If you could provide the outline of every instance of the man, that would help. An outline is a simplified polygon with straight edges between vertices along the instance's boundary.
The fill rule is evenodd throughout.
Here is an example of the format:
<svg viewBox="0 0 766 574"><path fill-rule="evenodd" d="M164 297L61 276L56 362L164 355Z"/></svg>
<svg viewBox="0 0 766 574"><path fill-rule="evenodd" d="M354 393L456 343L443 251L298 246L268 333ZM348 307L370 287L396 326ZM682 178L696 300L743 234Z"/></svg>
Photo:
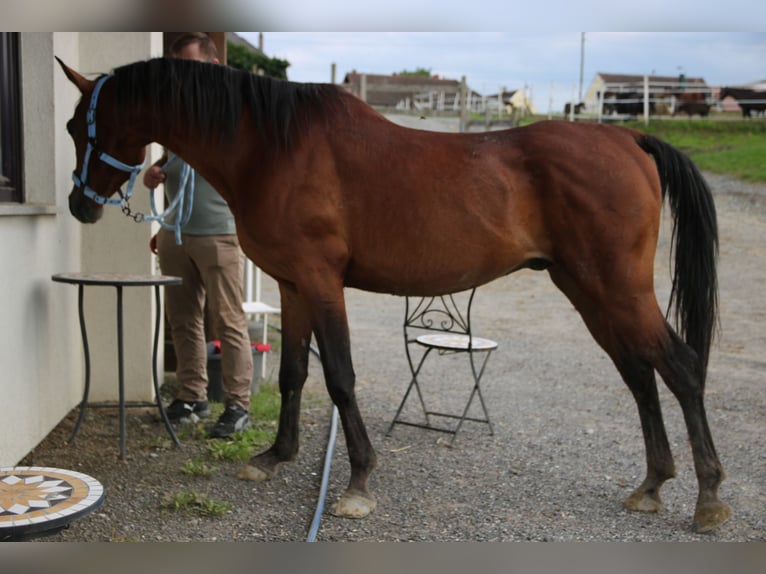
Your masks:
<svg viewBox="0 0 766 574"><path fill-rule="evenodd" d="M192 422L210 415L207 394L207 349L205 331L205 302L208 308L213 330L221 342L221 365L225 410L209 431L212 437L225 438L249 426L249 408L253 363L246 316L242 308L244 259L236 234L234 219L224 199L200 175L196 173L193 206L189 221L182 227L182 245L177 245L173 232L163 228L152 241L151 249L158 254L162 274L182 277L183 285L166 287L165 306L177 360L176 374L179 388L176 398L166 410L171 421ZM205 33L185 33L173 42L170 52L173 57L219 63L214 42ZM151 189L166 182L165 192L171 201L179 191L182 161L175 161L167 167L167 174L161 169L173 155L168 151L163 158L147 170L144 176L144 184Z"/></svg>

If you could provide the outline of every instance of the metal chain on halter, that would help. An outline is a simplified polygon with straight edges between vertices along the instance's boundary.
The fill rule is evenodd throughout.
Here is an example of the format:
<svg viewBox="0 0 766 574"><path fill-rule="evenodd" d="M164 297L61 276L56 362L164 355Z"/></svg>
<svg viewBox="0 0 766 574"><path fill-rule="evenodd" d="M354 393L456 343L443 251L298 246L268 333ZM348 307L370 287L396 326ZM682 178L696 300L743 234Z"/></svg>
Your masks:
<svg viewBox="0 0 766 574"><path fill-rule="evenodd" d="M129 200L125 199L122 204L121 209L122 213L127 217L133 219L135 222L140 223L144 221L145 217L144 213L138 212L133 212L129 204Z"/></svg>

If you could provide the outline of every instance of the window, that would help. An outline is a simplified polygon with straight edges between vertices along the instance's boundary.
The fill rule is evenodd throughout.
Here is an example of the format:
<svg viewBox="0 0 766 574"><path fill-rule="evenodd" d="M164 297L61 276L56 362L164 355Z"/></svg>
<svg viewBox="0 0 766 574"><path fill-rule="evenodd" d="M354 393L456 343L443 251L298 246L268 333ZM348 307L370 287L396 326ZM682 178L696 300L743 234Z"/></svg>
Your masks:
<svg viewBox="0 0 766 574"><path fill-rule="evenodd" d="M0 32L0 202L23 202L22 173L21 109L20 99L19 55L18 51L19 39L19 33Z"/></svg>

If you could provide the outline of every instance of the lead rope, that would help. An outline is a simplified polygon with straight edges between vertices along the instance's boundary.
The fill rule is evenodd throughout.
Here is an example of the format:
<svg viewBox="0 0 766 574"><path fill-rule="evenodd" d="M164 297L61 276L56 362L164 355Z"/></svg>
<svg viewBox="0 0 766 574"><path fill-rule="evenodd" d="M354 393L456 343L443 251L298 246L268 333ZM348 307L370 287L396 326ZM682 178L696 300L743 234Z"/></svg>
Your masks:
<svg viewBox="0 0 766 574"><path fill-rule="evenodd" d="M190 219L193 203L195 183L195 170L188 164L183 162L179 187L179 191L169 205L162 213L158 213L155 202L154 193L150 194L150 198L152 215L148 215L138 212L133 212L130 207L127 198L123 201L122 212L127 216L138 222L146 221L151 222L158 222L162 228L174 231L176 244L182 245L181 230ZM177 160L179 156L174 156L160 168L163 173ZM173 215L176 223L170 224L165 220Z"/></svg>

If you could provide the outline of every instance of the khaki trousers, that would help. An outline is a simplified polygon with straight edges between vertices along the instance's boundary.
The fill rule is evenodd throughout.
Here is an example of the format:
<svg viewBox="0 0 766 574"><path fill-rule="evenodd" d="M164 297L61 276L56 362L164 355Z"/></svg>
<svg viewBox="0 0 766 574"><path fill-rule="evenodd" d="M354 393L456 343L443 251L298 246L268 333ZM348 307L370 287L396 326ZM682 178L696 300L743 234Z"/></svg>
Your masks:
<svg viewBox="0 0 766 574"><path fill-rule="evenodd" d="M173 232L163 229L158 233L157 246L162 274L182 277L182 285L165 287L165 307L177 360L176 374L179 387L177 398L186 401L205 401L208 382L207 373L207 352L205 330L205 303L207 302L211 331L221 342L221 371L225 403L249 408L253 363L246 315L242 309L244 264L245 260L236 235L218 235L204 236L183 234L181 246L176 244Z"/></svg>

